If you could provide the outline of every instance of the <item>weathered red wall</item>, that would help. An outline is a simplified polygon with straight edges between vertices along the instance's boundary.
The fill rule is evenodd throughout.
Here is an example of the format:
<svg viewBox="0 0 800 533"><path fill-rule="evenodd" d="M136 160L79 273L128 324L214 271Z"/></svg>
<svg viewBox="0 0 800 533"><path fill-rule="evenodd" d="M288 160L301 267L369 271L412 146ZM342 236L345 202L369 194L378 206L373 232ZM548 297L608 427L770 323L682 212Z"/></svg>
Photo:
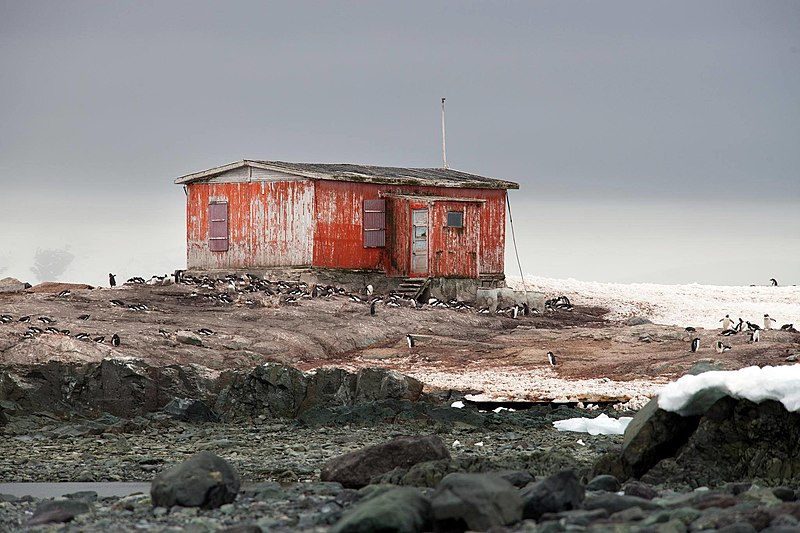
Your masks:
<svg viewBox="0 0 800 533"><path fill-rule="evenodd" d="M210 269L229 269L253 267L297 266L311 265L313 236L313 183L309 180L269 181L246 183L200 183L187 185L187 268ZM210 252L208 245L208 205L211 200L228 201L228 224L229 250L224 252Z"/></svg>
<svg viewBox="0 0 800 533"><path fill-rule="evenodd" d="M501 189L470 189L401 185L390 185L324 180L294 180L232 183L195 183L187 186L187 264L189 268L214 269L284 266L308 266L355 269L379 269L391 276L407 276L410 270L410 201L404 198L386 197L386 248L363 248L363 200L379 198L384 193L427 195L481 199L486 202L429 202L414 199L414 207L429 205L429 267L431 276L476 277L480 274L502 274L504 269L506 191ZM227 200L229 217L229 251L211 253L208 248L208 204L210 200ZM447 210L465 211L463 229L445 228Z"/></svg>
<svg viewBox="0 0 800 533"><path fill-rule="evenodd" d="M362 205L364 199L374 199L385 193L429 195L481 199L486 201L482 203L452 202L432 202L430 208L429 264L431 275L476 277L480 274L499 274L504 272L505 221L505 190L393 185L317 180L315 184L315 210L314 267L381 269L394 276L408 275L410 268L410 236L411 226L408 199L387 197L387 249L363 247ZM465 229L444 228L447 209L465 210Z"/></svg>

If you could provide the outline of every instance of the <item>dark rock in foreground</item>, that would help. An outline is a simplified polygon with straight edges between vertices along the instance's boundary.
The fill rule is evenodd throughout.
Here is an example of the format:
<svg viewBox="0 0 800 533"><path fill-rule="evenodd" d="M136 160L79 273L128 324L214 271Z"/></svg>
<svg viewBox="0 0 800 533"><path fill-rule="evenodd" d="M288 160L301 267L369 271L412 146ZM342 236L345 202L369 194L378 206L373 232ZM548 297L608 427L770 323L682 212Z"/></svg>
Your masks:
<svg viewBox="0 0 800 533"><path fill-rule="evenodd" d="M585 495L585 490L573 470L564 470L541 481L532 483L523 488L520 493L523 500L523 514L525 518L538 519L546 513L557 513L581 508Z"/></svg>
<svg viewBox="0 0 800 533"><path fill-rule="evenodd" d="M215 508L227 503L231 503L236 499L240 486L239 476L231 466L223 459L210 452L201 452L169 470L159 473L152 482L151 495L153 506L170 507L176 505L187 507Z"/></svg>
<svg viewBox="0 0 800 533"><path fill-rule="evenodd" d="M352 509L331 529L331 533L363 533L380 532L413 533L429 530L432 516L430 501L417 490L412 488L402 487L391 489L359 503Z"/></svg>
<svg viewBox="0 0 800 533"><path fill-rule="evenodd" d="M452 473L443 479L431 497L431 501L436 531L484 531L495 526L506 526L521 521L523 505L518 489L504 479L494 474L482 474Z"/></svg>
<svg viewBox="0 0 800 533"><path fill-rule="evenodd" d="M726 396L717 401L702 415L684 417L658 408L657 399L652 401L638 413L626 431L621 452L605 455L595 465L595 474L612 474L624 480L634 476L649 484L687 485L691 487L716 486L731 482L759 479L770 485L800 485L800 448L796 445L800 440L800 413L789 413L780 402L766 401L759 404Z"/></svg>
<svg viewBox="0 0 800 533"><path fill-rule="evenodd" d="M369 484L372 478L383 474L399 467L409 467L418 463L440 459L450 459L450 454L440 437L432 435L422 437L412 436L405 436L397 437L387 442L352 452L332 459L323 465L320 476L322 481L338 481L345 487L358 488Z"/></svg>

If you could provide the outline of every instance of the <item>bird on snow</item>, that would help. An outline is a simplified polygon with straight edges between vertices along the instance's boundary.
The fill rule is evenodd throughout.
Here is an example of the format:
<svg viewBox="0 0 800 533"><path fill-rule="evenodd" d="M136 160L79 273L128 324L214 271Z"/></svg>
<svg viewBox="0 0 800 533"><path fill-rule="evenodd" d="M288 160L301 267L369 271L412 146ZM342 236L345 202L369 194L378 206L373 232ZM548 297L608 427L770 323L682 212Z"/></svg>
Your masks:
<svg viewBox="0 0 800 533"><path fill-rule="evenodd" d="M694 338L691 342L690 350L694 353L698 351L700 346L700 339L698 338Z"/></svg>
<svg viewBox="0 0 800 533"><path fill-rule="evenodd" d="M114 335L113 333L111 340L112 346L118 347L119 346L121 341L119 335L115 333Z"/></svg>
<svg viewBox="0 0 800 533"><path fill-rule="evenodd" d="M776 279L774 278L770 278L771 286L778 286L778 283Z"/></svg>
<svg viewBox="0 0 800 533"><path fill-rule="evenodd" d="M116 286L116 283L115 274L109 273L108 276L109 282L109 286L112 288Z"/></svg>
<svg viewBox="0 0 800 533"><path fill-rule="evenodd" d="M557 363L557 358L555 354L551 351L548 351L546 355L547 355L549 363L551 366L555 367Z"/></svg>
<svg viewBox="0 0 800 533"><path fill-rule="evenodd" d="M768 314L764 314L764 330L771 330L772 328L772 323L776 322L776 320L770 317Z"/></svg>

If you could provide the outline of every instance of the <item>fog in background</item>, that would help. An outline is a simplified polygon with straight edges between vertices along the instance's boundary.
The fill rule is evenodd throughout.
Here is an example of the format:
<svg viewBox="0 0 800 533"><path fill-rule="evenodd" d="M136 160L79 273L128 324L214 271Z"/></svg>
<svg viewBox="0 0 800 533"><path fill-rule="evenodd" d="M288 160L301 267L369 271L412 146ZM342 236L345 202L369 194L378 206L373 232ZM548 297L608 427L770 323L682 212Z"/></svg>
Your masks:
<svg viewBox="0 0 800 533"><path fill-rule="evenodd" d="M522 269L536 275L592 281L731 284L796 284L800 275L800 6L795 2L354 2L0 2L0 200L0 275L36 282L36 251L64 251L73 258L58 279L104 285L108 271L122 276L163 274L185 265L184 192L171 182L175 177L244 158L430 167L441 165L440 97L446 96L448 162L453 168L521 183L510 197ZM518 274L509 231L505 270Z"/></svg>

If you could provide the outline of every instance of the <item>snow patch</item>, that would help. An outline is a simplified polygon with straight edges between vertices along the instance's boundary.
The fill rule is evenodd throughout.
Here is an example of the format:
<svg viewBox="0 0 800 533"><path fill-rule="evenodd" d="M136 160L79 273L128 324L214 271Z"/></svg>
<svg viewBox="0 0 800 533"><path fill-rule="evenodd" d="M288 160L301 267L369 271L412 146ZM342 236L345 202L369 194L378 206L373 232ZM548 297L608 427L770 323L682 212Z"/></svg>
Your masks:
<svg viewBox="0 0 800 533"><path fill-rule="evenodd" d="M774 367L749 367L734 371L711 371L696 375L686 375L664 387L658 395L658 404L661 409L677 413L683 416L702 414L715 402L726 395L738 399L745 399L758 403L768 400L780 401L789 412L800 412L800 365Z"/></svg>
<svg viewBox="0 0 800 533"><path fill-rule="evenodd" d="M611 311L605 317L612 320L624 320L634 316L646 318L657 324L701 327L707 329L721 328L720 320L727 314L737 323L739 317L761 325L765 312L778 321L776 327L786 323L800 324L800 286L721 286L693 284L679 285L665 285L646 283L622 284L578 281L574 279L557 279L525 275L526 290L542 292L549 298L565 294L573 305L606 307ZM507 276L507 285L516 290L523 290L520 276Z"/></svg>
<svg viewBox="0 0 800 533"><path fill-rule="evenodd" d="M591 435L622 435L633 417L621 417L617 419L611 418L604 414L601 414L594 418L586 418L582 417L574 418L553 422L554 427L560 431L564 431L588 433Z"/></svg>

